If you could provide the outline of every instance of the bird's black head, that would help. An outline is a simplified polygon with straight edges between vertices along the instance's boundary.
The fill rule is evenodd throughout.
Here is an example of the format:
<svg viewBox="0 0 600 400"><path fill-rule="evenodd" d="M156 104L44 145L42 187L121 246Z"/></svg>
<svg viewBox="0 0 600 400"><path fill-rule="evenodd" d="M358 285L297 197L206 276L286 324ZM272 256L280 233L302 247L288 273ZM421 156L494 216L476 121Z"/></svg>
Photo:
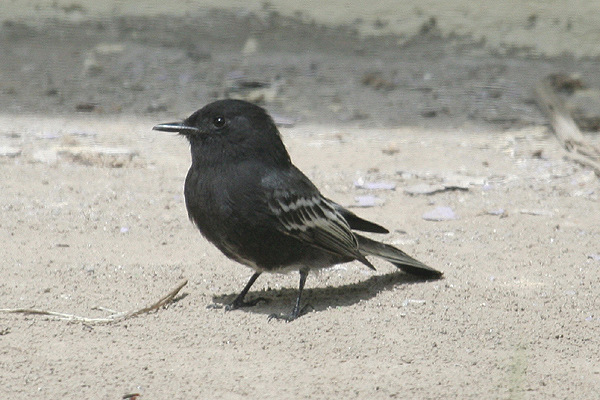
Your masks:
<svg viewBox="0 0 600 400"><path fill-rule="evenodd" d="M290 163L289 156L281 139L279 132L272 119L263 108L245 101L228 99L213 102L200 109L181 122L167 123L154 126L154 130L177 132L187 137L191 145L193 163L223 163L240 162L252 159L265 162L284 163Z"/></svg>

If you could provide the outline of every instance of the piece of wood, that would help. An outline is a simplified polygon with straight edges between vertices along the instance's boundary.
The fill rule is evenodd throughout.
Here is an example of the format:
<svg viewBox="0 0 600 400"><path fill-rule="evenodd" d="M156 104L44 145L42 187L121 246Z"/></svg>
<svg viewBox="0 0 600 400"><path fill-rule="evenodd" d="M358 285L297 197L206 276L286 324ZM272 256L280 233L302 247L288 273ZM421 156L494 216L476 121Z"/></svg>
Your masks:
<svg viewBox="0 0 600 400"><path fill-rule="evenodd" d="M592 168L598 177L600 177L600 150L586 140L560 98L556 94L552 83L553 79L552 74L542 79L535 87L536 101L543 112L548 116L556 136L565 151L565 156L570 159L582 165Z"/></svg>

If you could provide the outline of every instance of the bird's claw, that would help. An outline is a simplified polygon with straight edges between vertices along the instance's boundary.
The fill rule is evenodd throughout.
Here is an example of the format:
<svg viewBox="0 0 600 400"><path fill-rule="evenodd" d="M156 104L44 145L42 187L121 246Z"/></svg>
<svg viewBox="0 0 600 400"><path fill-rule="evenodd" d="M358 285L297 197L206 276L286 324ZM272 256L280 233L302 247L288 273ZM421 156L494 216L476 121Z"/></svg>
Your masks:
<svg viewBox="0 0 600 400"><path fill-rule="evenodd" d="M284 322L291 322L300 317L306 313L308 309L314 310L313 306L309 304L305 304L300 310L294 309L291 314L270 314L268 317L268 321L270 321L274 319L286 321Z"/></svg>

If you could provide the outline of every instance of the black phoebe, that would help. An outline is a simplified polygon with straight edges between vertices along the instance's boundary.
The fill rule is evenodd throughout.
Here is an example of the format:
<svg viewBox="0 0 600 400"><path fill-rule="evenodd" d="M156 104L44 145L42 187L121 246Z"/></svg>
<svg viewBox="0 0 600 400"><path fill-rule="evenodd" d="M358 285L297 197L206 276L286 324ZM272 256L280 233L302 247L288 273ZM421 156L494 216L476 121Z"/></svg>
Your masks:
<svg viewBox="0 0 600 400"><path fill-rule="evenodd" d="M298 270L300 274L299 292L293 311L288 315L273 315L269 317L292 321L302 314L301 295L309 271L357 260L374 270L366 256L373 255L390 262L405 272L424 278L440 278L442 273L422 263L394 247L356 234L353 230L377 233L389 233L384 227L363 219L322 195L315 186L292 162L272 119L263 108L242 100L220 100L207 105L183 121L156 125L153 130L178 132L190 141L192 164L186 177L184 191L188 215L204 236L228 257L255 270L244 289L226 309L233 309L255 305L264 298L247 301L243 300L250 288L262 272L280 272Z"/></svg>

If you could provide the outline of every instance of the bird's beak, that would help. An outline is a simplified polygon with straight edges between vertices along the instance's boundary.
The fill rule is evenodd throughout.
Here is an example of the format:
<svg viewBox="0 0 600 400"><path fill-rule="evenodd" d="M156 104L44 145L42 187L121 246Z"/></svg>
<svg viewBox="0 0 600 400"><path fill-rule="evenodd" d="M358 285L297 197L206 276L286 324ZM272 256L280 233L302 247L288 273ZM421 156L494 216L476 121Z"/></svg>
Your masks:
<svg viewBox="0 0 600 400"><path fill-rule="evenodd" d="M163 131L170 132L195 131L199 131L199 129L195 127L187 125L183 122L170 122L172 123L167 123L159 124L153 127L153 130Z"/></svg>

